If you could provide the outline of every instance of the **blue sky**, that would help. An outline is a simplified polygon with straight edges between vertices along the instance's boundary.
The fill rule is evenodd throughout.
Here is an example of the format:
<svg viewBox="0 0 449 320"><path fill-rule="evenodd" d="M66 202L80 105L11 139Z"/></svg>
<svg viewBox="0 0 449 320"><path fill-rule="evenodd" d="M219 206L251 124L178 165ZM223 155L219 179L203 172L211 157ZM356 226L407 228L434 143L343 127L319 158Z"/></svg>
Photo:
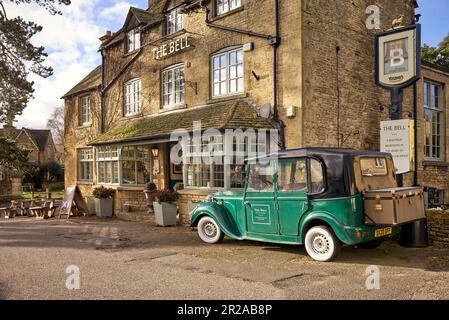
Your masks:
<svg viewBox="0 0 449 320"><path fill-rule="evenodd" d="M52 16L43 9L33 5L25 4L17 5L9 1L5 2L9 17L19 15L28 20L34 21L43 27L43 31L32 39L36 45L43 45L49 55L45 62L55 69L54 75L48 79L42 79L35 76L30 76L31 80L35 81L35 98L31 101L16 125L38 128L44 128L49 117L56 107L63 105L63 101L59 98L69 90L94 68L100 63L100 56L98 52L99 38L107 30L116 31L121 27L130 6L147 9L148 0L72 0L72 5L61 7L62 16ZM423 26L423 42L435 47L449 32L449 0L418 0L420 5L418 12L422 14L421 22ZM371 0L374 5L376 0ZM287 1L298 1L296 0L283 0Z"/></svg>
<svg viewBox="0 0 449 320"><path fill-rule="evenodd" d="M449 0L420 0L418 1L420 8L416 11L422 15L420 22L422 25L422 42L427 44L431 46L437 46L445 36L447 36L449 32Z"/></svg>

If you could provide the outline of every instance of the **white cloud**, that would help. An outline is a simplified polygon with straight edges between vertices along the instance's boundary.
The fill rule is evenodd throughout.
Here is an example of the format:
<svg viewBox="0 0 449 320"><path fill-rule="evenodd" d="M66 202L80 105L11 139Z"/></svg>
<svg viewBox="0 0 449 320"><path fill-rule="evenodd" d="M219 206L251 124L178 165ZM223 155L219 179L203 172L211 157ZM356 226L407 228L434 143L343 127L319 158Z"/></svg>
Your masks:
<svg viewBox="0 0 449 320"><path fill-rule="evenodd" d="M118 2L113 6L105 8L101 11L100 12L99 16L104 19L111 21L124 21L129 10L129 9L132 5L131 3L123 1L119 1L121 2Z"/></svg>
<svg viewBox="0 0 449 320"><path fill-rule="evenodd" d="M43 27L42 32L33 37L32 41L35 45L44 46L48 55L45 64L53 66L54 72L53 76L47 79L43 79L34 75L30 75L30 80L35 81L35 98L29 103L22 116L18 117L17 127L24 126L38 128L44 128L48 118L55 108L63 104L60 97L68 91L99 63L99 55L97 51L100 43L98 39L104 32L97 26L95 9L100 0L78 0L66 7L61 7L63 14L54 16L42 8L35 5L19 5L9 4L6 9L10 17L19 15L26 20L34 21Z"/></svg>
<svg viewBox="0 0 449 320"><path fill-rule="evenodd" d="M20 16L27 20L35 22L43 27L42 32L33 37L32 41L35 45L44 46L48 55L45 63L53 67L54 75L46 80L33 75L29 79L35 82L35 98L30 101L22 116L18 117L16 126L21 127L45 128L47 120L56 107L63 105L63 100L59 99L101 62L98 50L100 43L99 38L108 30L116 31L123 23L130 6L146 6L147 1L139 0L129 0L130 2L119 0L75 0L68 6L60 6L63 15L53 16L44 9L34 4L23 4L17 5L8 1L5 3L9 17Z"/></svg>

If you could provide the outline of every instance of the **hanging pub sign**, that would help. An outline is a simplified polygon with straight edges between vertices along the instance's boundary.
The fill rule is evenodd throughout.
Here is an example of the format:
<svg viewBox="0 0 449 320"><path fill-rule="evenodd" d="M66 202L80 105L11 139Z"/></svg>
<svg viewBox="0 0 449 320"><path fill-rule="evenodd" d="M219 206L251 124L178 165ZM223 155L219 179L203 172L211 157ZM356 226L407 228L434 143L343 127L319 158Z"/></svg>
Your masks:
<svg viewBox="0 0 449 320"><path fill-rule="evenodd" d="M421 32L421 28L419 24L415 24L410 26L398 28L377 34L375 42L376 58L376 84L387 89L408 87L420 79L421 50L420 45L421 41L420 36Z"/></svg>

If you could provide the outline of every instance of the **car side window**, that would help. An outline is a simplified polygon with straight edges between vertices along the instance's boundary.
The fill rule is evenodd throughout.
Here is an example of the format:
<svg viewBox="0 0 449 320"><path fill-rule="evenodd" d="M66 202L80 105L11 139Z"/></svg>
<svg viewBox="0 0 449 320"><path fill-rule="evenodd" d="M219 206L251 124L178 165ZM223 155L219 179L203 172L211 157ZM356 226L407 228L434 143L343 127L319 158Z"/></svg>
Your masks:
<svg viewBox="0 0 449 320"><path fill-rule="evenodd" d="M273 169L271 163L266 165L258 163L259 164L250 164L250 172L247 191L252 192L274 192L274 188Z"/></svg>
<svg viewBox="0 0 449 320"><path fill-rule="evenodd" d="M323 169L321 163L315 159L311 159L310 162L310 176L311 180L310 193L313 194L319 193L323 191L324 189L324 178Z"/></svg>
<svg viewBox="0 0 449 320"><path fill-rule="evenodd" d="M308 192L307 179L307 163L306 159L283 159L278 161L278 190L282 192Z"/></svg>

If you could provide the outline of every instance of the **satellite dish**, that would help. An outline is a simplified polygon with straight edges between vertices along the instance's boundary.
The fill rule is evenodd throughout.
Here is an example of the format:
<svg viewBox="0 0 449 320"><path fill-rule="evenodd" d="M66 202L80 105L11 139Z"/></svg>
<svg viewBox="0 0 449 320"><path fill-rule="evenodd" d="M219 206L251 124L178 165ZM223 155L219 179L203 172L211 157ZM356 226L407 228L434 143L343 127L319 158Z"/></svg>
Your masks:
<svg viewBox="0 0 449 320"><path fill-rule="evenodd" d="M271 111L271 103L268 102L268 103L263 104L261 108L259 110L259 115L263 118L268 119L270 117Z"/></svg>

